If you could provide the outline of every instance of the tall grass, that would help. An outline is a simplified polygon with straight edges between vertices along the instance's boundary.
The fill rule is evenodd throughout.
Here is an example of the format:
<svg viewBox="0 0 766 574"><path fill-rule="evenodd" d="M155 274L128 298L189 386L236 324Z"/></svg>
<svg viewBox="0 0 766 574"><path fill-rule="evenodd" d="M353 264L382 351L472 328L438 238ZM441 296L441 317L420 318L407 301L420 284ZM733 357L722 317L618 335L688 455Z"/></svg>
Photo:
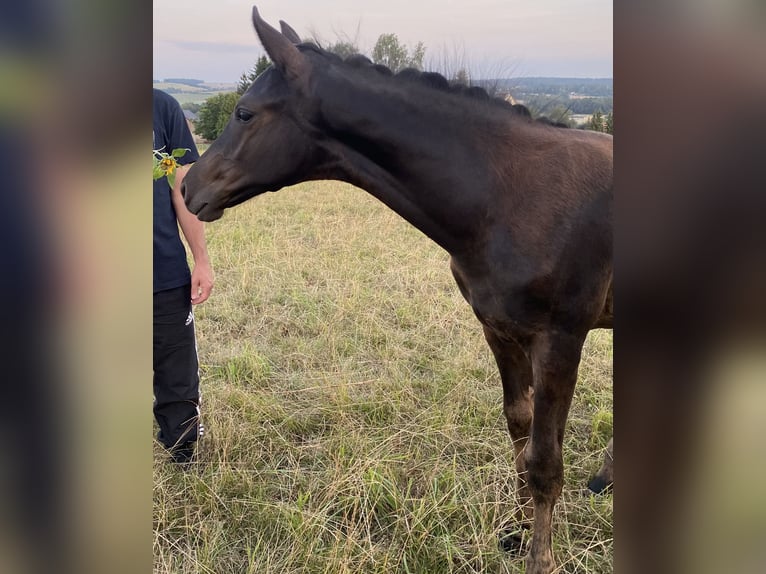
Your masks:
<svg viewBox="0 0 766 574"><path fill-rule="evenodd" d="M335 182L310 183L255 199L226 213L223 220L208 226L209 247L216 271L216 285L211 300L196 310L206 434L196 466L186 472L168 463L159 446L155 450L154 556L157 573L414 573L523 572L523 562L504 555L498 548L497 532L513 516L515 475L512 451L501 410L502 394L497 371L476 319L457 291L449 272L447 254L363 191ZM612 499L582 497L581 488L600 463L602 450L611 432L611 332L595 331L588 340L565 441L566 487L556 511L555 550L562 572L612 572Z"/></svg>

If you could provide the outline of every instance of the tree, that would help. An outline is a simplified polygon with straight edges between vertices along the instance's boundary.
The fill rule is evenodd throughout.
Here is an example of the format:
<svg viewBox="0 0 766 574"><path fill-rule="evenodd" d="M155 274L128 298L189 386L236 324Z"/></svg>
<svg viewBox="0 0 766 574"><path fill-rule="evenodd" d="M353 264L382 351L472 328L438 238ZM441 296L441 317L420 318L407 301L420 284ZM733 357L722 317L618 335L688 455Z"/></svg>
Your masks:
<svg viewBox="0 0 766 574"><path fill-rule="evenodd" d="M425 54L426 48L422 41L419 41L416 45L412 53L409 58L409 66L415 68L419 70L423 70L423 61Z"/></svg>
<svg viewBox="0 0 766 574"><path fill-rule="evenodd" d="M590 120L587 122L586 129L601 132L605 132L605 120L603 114L600 110L596 110L591 116Z"/></svg>
<svg viewBox="0 0 766 574"><path fill-rule="evenodd" d="M229 120L233 112L240 95L234 92L217 94L209 98L204 102L200 108L198 115L198 119L195 123L195 132L206 140L213 141L219 137Z"/></svg>
<svg viewBox="0 0 766 574"><path fill-rule="evenodd" d="M359 49L354 43L346 41L338 41L326 47L325 50L329 52L333 53L339 56L344 60L350 56L361 53Z"/></svg>
<svg viewBox="0 0 766 574"><path fill-rule="evenodd" d="M453 84L465 86L470 86L471 84L470 78L468 73L465 68L460 68L454 75L452 79Z"/></svg>
<svg viewBox="0 0 766 574"><path fill-rule="evenodd" d="M611 111L606 115L604 125L605 123L605 132L609 134L613 135L614 132L613 127L613 111Z"/></svg>
<svg viewBox="0 0 766 574"><path fill-rule="evenodd" d="M425 47L422 42L418 42L411 55L407 46L400 43L396 34L391 33L380 35L372 51L372 60L377 64L385 65L395 73L405 68L410 67L422 70L425 51Z"/></svg>
<svg viewBox="0 0 766 574"><path fill-rule="evenodd" d="M251 70L242 74L239 81L236 94L243 95L259 75L271 65L271 61L264 55L261 55L258 59Z"/></svg>

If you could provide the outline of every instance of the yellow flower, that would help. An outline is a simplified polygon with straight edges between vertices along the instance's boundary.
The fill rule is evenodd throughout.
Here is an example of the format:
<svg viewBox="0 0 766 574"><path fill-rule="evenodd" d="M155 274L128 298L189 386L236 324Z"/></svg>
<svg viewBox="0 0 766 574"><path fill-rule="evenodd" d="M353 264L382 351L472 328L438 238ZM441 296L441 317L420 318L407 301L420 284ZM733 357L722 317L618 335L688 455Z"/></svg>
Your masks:
<svg viewBox="0 0 766 574"><path fill-rule="evenodd" d="M190 150L187 148L178 148L173 150L172 154L168 154L159 150L153 150L153 179L156 180L166 176L169 185L173 187L175 180L175 172L180 165L175 159L183 156Z"/></svg>
<svg viewBox="0 0 766 574"><path fill-rule="evenodd" d="M160 166L167 176L168 175L172 174L178 165L174 158L170 157L164 157L160 162Z"/></svg>

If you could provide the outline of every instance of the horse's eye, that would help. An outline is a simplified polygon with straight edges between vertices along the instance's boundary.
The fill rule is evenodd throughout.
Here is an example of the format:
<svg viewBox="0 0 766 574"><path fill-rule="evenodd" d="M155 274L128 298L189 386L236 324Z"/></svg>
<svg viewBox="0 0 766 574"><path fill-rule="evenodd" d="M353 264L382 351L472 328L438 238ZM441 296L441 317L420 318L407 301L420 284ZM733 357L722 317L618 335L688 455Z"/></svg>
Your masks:
<svg viewBox="0 0 766 574"><path fill-rule="evenodd" d="M252 118L254 114L242 108L238 108L235 113L235 116L240 120L244 122L248 121Z"/></svg>

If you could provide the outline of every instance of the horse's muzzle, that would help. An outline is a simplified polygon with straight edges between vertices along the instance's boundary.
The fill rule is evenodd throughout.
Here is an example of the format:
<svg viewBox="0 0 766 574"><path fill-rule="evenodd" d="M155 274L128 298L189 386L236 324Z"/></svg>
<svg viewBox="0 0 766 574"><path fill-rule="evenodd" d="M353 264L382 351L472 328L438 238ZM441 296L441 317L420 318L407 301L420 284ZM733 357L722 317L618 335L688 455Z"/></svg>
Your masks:
<svg viewBox="0 0 766 574"><path fill-rule="evenodd" d="M222 217L224 209L211 206L208 202L202 202L200 206L193 209L189 208L191 212L196 215L199 220L205 222L212 222Z"/></svg>
<svg viewBox="0 0 766 574"><path fill-rule="evenodd" d="M201 198L199 193L191 197L187 192L187 183L185 179L181 184L180 191L188 210L202 221L212 221L221 217L223 210L217 210L209 207L209 202Z"/></svg>

